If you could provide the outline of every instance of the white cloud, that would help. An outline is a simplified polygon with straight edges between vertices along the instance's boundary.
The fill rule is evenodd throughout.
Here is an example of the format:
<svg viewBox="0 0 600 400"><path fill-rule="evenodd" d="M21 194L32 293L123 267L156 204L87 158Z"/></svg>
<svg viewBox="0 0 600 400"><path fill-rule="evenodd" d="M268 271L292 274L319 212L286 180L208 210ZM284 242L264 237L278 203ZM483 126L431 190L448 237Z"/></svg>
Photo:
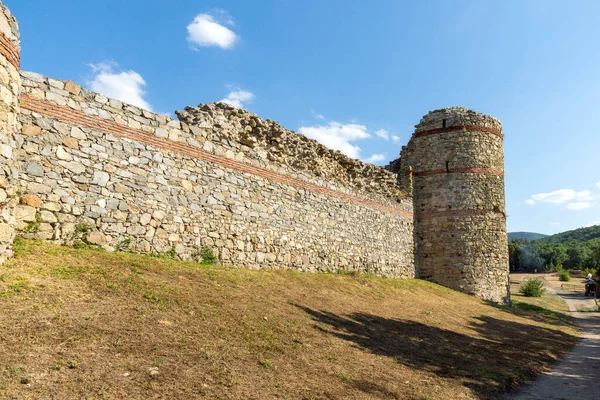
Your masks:
<svg viewBox="0 0 600 400"><path fill-rule="evenodd" d="M585 228L593 226L600 225L600 221L595 221L590 223L584 226L587 227Z"/></svg>
<svg viewBox="0 0 600 400"><path fill-rule="evenodd" d="M372 154L371 156L363 160L364 161L368 163L374 164L381 161L385 160L385 155L383 154Z"/></svg>
<svg viewBox="0 0 600 400"><path fill-rule="evenodd" d="M588 208L592 207L592 204L589 202L573 202L571 203L570 203L565 206L567 209L579 211L580 210L588 209Z"/></svg>
<svg viewBox="0 0 600 400"><path fill-rule="evenodd" d="M95 74L94 79L88 82L92 90L108 97L112 98L152 111L152 107L144 98L146 91L143 89L147 84L140 74L133 70L125 71L115 71L119 64L112 62L106 62L98 64L89 64Z"/></svg>
<svg viewBox="0 0 600 400"><path fill-rule="evenodd" d="M212 14L200 14L195 17L192 23L187 26L188 35L187 40L196 47L204 47L217 46L227 50L232 47L239 37L231 30L222 24L233 25L233 21L225 11L217 9Z"/></svg>
<svg viewBox="0 0 600 400"><path fill-rule="evenodd" d="M360 147L352 144L351 142L371 137L367 130L366 126L355 124L342 124L332 120L328 125L318 125L306 127L300 127L299 132L308 137L318 141L327 147L337 150L352 158L360 158Z"/></svg>
<svg viewBox="0 0 600 400"><path fill-rule="evenodd" d="M578 192L572 189L560 189L555 191L547 193L541 193L533 195L529 199L525 201L526 204L531 205L538 203L543 203L562 204L571 201L585 203L596 199L600 196L588 190L585 190Z"/></svg>
<svg viewBox="0 0 600 400"><path fill-rule="evenodd" d="M316 113L312 108L311 111L311 112L314 117L318 119L323 120L325 119L325 116L321 114Z"/></svg>
<svg viewBox="0 0 600 400"><path fill-rule="evenodd" d="M576 195L576 199L579 201L589 201L594 200L599 196L597 195L592 193L592 192L588 190L584 190L582 191L577 193Z"/></svg>
<svg viewBox="0 0 600 400"><path fill-rule="evenodd" d="M385 140L389 140L390 139L390 135L389 132L383 129L381 129L376 131L375 130L375 135Z"/></svg>
<svg viewBox="0 0 600 400"><path fill-rule="evenodd" d="M244 108L244 103L252 102L255 97L253 93L239 89L232 90L227 96L227 97L219 101L232 105L239 109Z"/></svg>
<svg viewBox="0 0 600 400"><path fill-rule="evenodd" d="M401 138L399 136L393 135L391 137L394 142L399 142Z"/></svg>
<svg viewBox="0 0 600 400"><path fill-rule="evenodd" d="M555 226L559 226L562 224L559 222L553 222L549 224Z"/></svg>
<svg viewBox="0 0 600 400"><path fill-rule="evenodd" d="M596 183L596 185L599 189L600 187L600 182Z"/></svg>
<svg viewBox="0 0 600 400"><path fill-rule="evenodd" d="M552 192L546 193L541 193L533 195L526 203L532 205L539 202L558 204L564 203L573 199L576 197L576 192L571 189L561 189Z"/></svg>

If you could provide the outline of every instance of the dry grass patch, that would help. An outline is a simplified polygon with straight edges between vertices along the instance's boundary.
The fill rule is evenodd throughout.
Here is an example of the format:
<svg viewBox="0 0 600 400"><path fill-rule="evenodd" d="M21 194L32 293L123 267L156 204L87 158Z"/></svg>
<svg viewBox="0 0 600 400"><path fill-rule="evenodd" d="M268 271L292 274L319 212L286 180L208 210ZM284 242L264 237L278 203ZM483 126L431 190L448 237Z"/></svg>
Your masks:
<svg viewBox="0 0 600 400"><path fill-rule="evenodd" d="M424 281L383 279L368 276L313 274L284 271L257 271L214 267L137 255L108 253L25 241L18 243L17 257L0 267L0 392L12 399L147 398L300 399L492 399L526 381L561 357L575 343L577 332L569 320L558 314L489 305L476 299Z"/></svg>

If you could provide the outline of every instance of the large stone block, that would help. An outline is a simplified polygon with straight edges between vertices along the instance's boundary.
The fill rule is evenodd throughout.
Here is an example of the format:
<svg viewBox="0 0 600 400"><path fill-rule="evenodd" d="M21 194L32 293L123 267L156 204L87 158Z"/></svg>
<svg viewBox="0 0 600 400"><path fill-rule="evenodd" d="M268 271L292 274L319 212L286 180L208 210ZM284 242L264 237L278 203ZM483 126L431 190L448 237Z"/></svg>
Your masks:
<svg viewBox="0 0 600 400"><path fill-rule="evenodd" d="M14 216L16 221L31 222L36 221L36 208L26 205L19 205L14 208Z"/></svg>
<svg viewBox="0 0 600 400"><path fill-rule="evenodd" d="M12 243L12 241L14 233L14 228L10 225L6 223L0 223L0 243L6 244L8 243Z"/></svg>

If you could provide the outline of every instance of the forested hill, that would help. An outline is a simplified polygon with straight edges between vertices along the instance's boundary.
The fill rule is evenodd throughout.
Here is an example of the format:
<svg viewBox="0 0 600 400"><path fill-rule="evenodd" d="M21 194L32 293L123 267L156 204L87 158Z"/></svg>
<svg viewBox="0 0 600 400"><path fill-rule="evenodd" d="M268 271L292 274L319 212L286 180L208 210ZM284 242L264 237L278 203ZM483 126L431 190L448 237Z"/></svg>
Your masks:
<svg viewBox="0 0 600 400"><path fill-rule="evenodd" d="M582 228L557 234L536 240L531 240L520 238L513 238L509 243L510 266L512 271L554 270L559 264L565 268L570 269L600 268L600 225L590 227Z"/></svg>
<svg viewBox="0 0 600 400"><path fill-rule="evenodd" d="M596 225L594 226L588 227L560 233L550 236L543 238L542 240L548 243L554 243L577 242L587 242L587 241L600 238L600 225Z"/></svg>
<svg viewBox="0 0 600 400"><path fill-rule="evenodd" d="M549 236L547 235L538 233L530 232L509 232L508 235L508 239L509 241L515 239L522 239L529 240L529 241L541 239Z"/></svg>

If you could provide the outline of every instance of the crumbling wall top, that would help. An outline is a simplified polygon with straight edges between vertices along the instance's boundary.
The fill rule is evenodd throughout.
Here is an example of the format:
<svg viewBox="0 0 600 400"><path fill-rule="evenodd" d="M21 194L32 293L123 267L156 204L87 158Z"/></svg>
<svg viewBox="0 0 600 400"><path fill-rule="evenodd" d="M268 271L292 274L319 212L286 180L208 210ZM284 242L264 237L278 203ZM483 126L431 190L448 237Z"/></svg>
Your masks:
<svg viewBox="0 0 600 400"><path fill-rule="evenodd" d="M264 120L257 115L221 102L206 104L201 104L197 107L188 106L183 110L176 111L177 117L197 135L209 135L246 154L252 158L259 158L293 170L305 173L365 192L376 193L395 199L406 197L406 193L400 191L396 182L396 175L384 168L353 159L336 150L330 149L316 141L296 132L284 128L277 122L268 119Z"/></svg>
<svg viewBox="0 0 600 400"><path fill-rule="evenodd" d="M20 35L18 23L15 17L11 13L9 9L0 1L0 32L4 34L12 43L19 51L20 49Z"/></svg>
<svg viewBox="0 0 600 400"><path fill-rule="evenodd" d="M419 132L437 129L448 128L456 126L479 126L502 131L502 124L498 119L463 107L448 107L431 111L423 117L415 127L415 132Z"/></svg>

